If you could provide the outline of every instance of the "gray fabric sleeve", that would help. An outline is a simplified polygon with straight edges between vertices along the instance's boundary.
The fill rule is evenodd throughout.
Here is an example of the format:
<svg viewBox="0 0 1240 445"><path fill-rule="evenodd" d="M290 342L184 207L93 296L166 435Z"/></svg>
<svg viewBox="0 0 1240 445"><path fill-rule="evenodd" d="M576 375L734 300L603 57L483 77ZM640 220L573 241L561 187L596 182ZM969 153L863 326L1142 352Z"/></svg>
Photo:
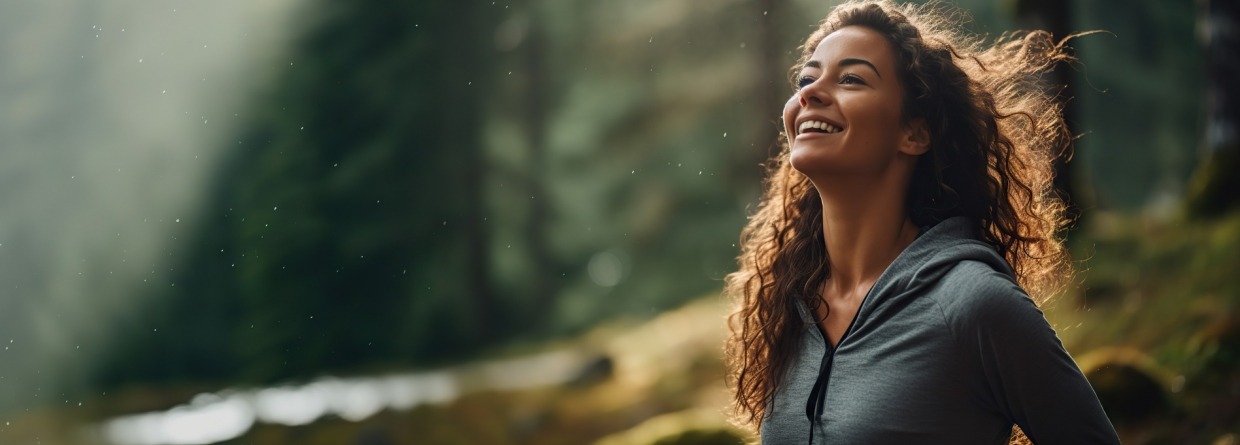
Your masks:
<svg viewBox="0 0 1240 445"><path fill-rule="evenodd" d="M963 360L975 361L981 373L978 389L982 396L993 401L1004 417L1018 425L1035 444L1119 444L1119 440L1094 391L1034 302L1007 275L975 262L965 261L955 267L944 282L954 296L944 304L944 312Z"/></svg>

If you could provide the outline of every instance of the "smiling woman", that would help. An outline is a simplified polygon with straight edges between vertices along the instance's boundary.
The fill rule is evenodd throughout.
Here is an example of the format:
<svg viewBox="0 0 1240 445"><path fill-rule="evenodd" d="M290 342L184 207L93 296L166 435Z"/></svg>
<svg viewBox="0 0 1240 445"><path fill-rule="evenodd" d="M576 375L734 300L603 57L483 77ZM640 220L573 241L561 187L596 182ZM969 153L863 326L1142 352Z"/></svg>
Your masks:
<svg viewBox="0 0 1240 445"><path fill-rule="evenodd" d="M1053 195L1051 162L1070 142L1058 103L1036 79L1056 63L1070 59L1065 47L1043 31L1012 34L989 46L957 34L947 18L960 16L935 6L900 6L881 1L853 1L837 7L807 40L792 75L795 90L782 110L787 147L771 161L764 199L743 233L739 270L728 277L726 288L735 301L727 358L740 422L759 429L764 443L911 443L1001 444L1011 440L1014 424L1036 443L1119 443L1095 394L1037 307L1070 271L1058 231L1064 225L1063 204Z"/></svg>
<svg viewBox="0 0 1240 445"><path fill-rule="evenodd" d="M891 174L908 173L919 155L926 151L924 118L911 125L903 125L901 113L903 90L897 77L891 75L895 65L891 45L881 34L869 28L850 25L825 37L802 68L796 80L799 91L788 100L783 115L785 134L790 135L790 159L792 166L819 185L855 183L859 176L887 170L894 163L901 165ZM843 147L856 147L848 151ZM904 134L913 131L918 134Z"/></svg>

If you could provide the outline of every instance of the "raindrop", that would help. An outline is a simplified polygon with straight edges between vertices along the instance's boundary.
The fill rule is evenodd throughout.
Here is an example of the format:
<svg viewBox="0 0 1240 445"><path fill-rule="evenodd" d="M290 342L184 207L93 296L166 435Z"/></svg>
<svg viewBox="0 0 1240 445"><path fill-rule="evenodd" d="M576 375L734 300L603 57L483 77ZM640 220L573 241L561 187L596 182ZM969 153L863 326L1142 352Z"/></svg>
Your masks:
<svg viewBox="0 0 1240 445"><path fill-rule="evenodd" d="M723 135L724 138L728 137L727 136L727 132L724 132Z"/></svg>
<svg viewBox="0 0 1240 445"><path fill-rule="evenodd" d="M589 278L597 285L604 287L611 287L617 285L623 277L623 264L620 258L615 254L611 252L604 251L596 254L589 260L587 270Z"/></svg>
<svg viewBox="0 0 1240 445"><path fill-rule="evenodd" d="M302 126L298 129L303 130L304 130L304 128L306 127Z"/></svg>
<svg viewBox="0 0 1240 445"><path fill-rule="evenodd" d="M278 206L273 206L273 211L278 210Z"/></svg>
<svg viewBox="0 0 1240 445"><path fill-rule="evenodd" d="M179 218L178 218L174 220L176 221L174 222L178 223L182 220Z"/></svg>
<svg viewBox="0 0 1240 445"><path fill-rule="evenodd" d="M139 60L138 58L138 63L142 63L143 61L144 60L140 58Z"/></svg>

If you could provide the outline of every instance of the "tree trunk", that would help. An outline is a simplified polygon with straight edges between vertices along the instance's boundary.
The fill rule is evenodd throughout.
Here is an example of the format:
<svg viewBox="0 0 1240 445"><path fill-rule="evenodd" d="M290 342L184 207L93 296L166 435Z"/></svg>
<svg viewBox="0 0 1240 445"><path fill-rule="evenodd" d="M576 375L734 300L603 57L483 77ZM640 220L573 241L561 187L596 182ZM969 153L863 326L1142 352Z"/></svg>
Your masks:
<svg viewBox="0 0 1240 445"><path fill-rule="evenodd" d="M1235 56L1240 53L1240 6L1235 0L1207 0L1203 9L1206 40L1207 104L1208 110L1205 131L1205 156L1192 178L1187 199L1187 210L1191 216L1208 217L1221 215L1240 206L1240 166L1240 87L1235 83L1240 76L1240 64Z"/></svg>
<svg viewBox="0 0 1240 445"><path fill-rule="evenodd" d="M532 11L524 52L527 84L525 106L525 124L529 147L529 166L526 175L526 185L529 195L529 214L526 229L526 234L533 270L530 291L534 298L535 313L544 314L550 313L546 309L553 303L554 293L550 284L550 274L553 269L551 256L546 233L551 202L545 182L547 177L546 144L546 134L550 93L548 86L550 73L546 58L547 45L546 38L536 11Z"/></svg>
<svg viewBox="0 0 1240 445"><path fill-rule="evenodd" d="M782 21L778 19L784 8L785 0L759 0L758 6L762 14L759 18L758 42L760 79L757 97L762 126L757 138L759 150L745 151L752 154L740 163L754 180L755 185L763 173L752 167L779 152L780 146L780 118L783 106L784 93L788 93L785 76L786 69L791 62L786 56L788 49L780 32Z"/></svg>
<svg viewBox="0 0 1240 445"><path fill-rule="evenodd" d="M1067 0L1020 0L1017 5L1017 15L1021 21L1050 32L1055 39L1061 39L1073 33L1071 22L1071 6ZM1054 159L1054 186L1066 205L1066 212L1072 226L1077 226L1081 223L1084 195L1078 186L1074 168L1070 164L1072 152L1070 151ZM1049 81L1054 87L1063 86L1058 97L1063 108L1063 116L1070 132L1074 136L1078 134L1078 107L1075 99L1077 89L1070 68L1065 64L1058 64L1051 73Z"/></svg>
<svg viewBox="0 0 1240 445"><path fill-rule="evenodd" d="M488 177L488 164L477 123L483 116L484 98L491 86L489 70L477 70L477 60L489 60L493 50L486 36L491 36L490 14L473 2L463 2L451 17L457 26L449 27L447 42L454 42L452 53L441 55L447 60L445 85L451 93L444 96L450 99L445 102L447 116L445 120L452 129L449 133L457 143L455 148L462 158L463 171L458 175L463 193L462 235L465 239L465 276L461 277L469 282L467 289L474 316L470 339L473 343L484 342L491 335L496 319L496 307L491 285L490 235L483 221L485 213L485 182Z"/></svg>

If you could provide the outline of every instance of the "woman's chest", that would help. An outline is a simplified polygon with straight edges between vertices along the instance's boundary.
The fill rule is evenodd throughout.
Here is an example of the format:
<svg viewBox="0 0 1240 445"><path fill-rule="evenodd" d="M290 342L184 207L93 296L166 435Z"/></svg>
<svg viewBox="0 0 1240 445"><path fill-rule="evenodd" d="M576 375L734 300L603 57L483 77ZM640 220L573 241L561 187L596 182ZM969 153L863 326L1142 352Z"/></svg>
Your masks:
<svg viewBox="0 0 1240 445"><path fill-rule="evenodd" d="M775 438L795 439L803 444L810 430L807 406L820 369L824 375L825 392L820 399L822 405L815 429L815 443L881 443L914 439L921 442L956 441L960 443L989 443L988 438L1003 431L1005 422L997 415L979 380L976 363L958 352L950 334L941 324L925 320L897 320L878 326L859 325L843 339L838 350L830 351L818 330L810 329L802 343L802 353L797 356L776 395L763 427L764 443L786 443ZM826 354L833 354L826 369L823 359ZM829 438L829 442L818 442L819 437Z"/></svg>

